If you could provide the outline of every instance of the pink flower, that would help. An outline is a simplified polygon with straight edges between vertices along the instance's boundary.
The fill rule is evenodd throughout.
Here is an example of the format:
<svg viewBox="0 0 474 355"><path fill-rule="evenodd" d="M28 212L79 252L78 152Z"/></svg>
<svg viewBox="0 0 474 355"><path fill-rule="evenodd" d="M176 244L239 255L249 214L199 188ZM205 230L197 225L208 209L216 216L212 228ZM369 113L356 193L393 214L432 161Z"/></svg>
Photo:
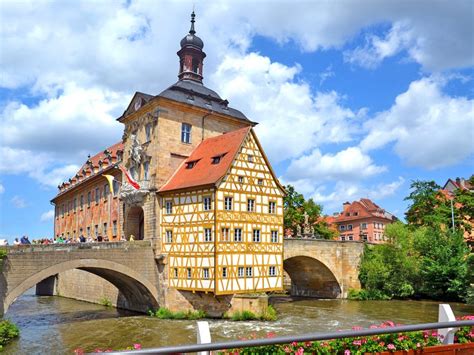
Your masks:
<svg viewBox="0 0 474 355"><path fill-rule="evenodd" d="M304 354L304 350L303 347L300 347L295 353L295 355L302 355Z"/></svg>
<svg viewBox="0 0 474 355"><path fill-rule="evenodd" d="M421 345L422 344L418 343L416 345L417 348L421 347Z"/></svg>
<svg viewBox="0 0 474 355"><path fill-rule="evenodd" d="M369 329L370 328L371 329L375 329L379 327L376 325L370 325Z"/></svg>
<svg viewBox="0 0 474 355"><path fill-rule="evenodd" d="M267 338L272 338L276 336L276 333L272 332L268 332L267 334Z"/></svg>
<svg viewBox="0 0 474 355"><path fill-rule="evenodd" d="M387 349L391 350L395 350L396 348L394 344L388 344L387 347Z"/></svg>
<svg viewBox="0 0 474 355"><path fill-rule="evenodd" d="M362 344L361 340L354 340L352 344L358 346L360 346Z"/></svg>
<svg viewBox="0 0 474 355"><path fill-rule="evenodd" d="M305 342L305 346L307 347L311 347L312 345L312 343L308 341L309 342Z"/></svg>
<svg viewBox="0 0 474 355"><path fill-rule="evenodd" d="M299 344L298 343L294 341L294 342L291 343L291 346L295 347Z"/></svg>
<svg viewBox="0 0 474 355"><path fill-rule="evenodd" d="M393 327L395 326L394 322L390 321L387 321L385 322L388 326Z"/></svg>
<svg viewBox="0 0 474 355"><path fill-rule="evenodd" d="M291 353L291 351L289 347L287 345L284 349L284 352L287 353Z"/></svg>
<svg viewBox="0 0 474 355"><path fill-rule="evenodd" d="M385 344L383 341L378 344L383 347Z"/></svg>
<svg viewBox="0 0 474 355"><path fill-rule="evenodd" d="M344 355L350 355L351 354L350 350L346 349L344 352Z"/></svg>
<svg viewBox="0 0 474 355"><path fill-rule="evenodd" d="M360 330L363 328L359 326L354 326L353 328L352 326L352 330Z"/></svg>
<svg viewBox="0 0 474 355"><path fill-rule="evenodd" d="M141 350L142 348L141 344L137 343L133 344L133 346L135 350Z"/></svg>

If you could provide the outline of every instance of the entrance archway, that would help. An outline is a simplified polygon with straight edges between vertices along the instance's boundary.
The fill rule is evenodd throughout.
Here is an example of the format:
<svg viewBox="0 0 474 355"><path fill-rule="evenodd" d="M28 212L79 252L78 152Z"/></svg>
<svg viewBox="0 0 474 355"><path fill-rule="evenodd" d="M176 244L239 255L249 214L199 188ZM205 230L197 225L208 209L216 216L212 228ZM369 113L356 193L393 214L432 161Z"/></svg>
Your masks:
<svg viewBox="0 0 474 355"><path fill-rule="evenodd" d="M341 297L341 288L336 278L329 268L317 259L305 256L297 256L284 260L284 269L291 280L291 288L290 293L294 296L299 296L321 298L330 298L332 299Z"/></svg>
<svg viewBox="0 0 474 355"><path fill-rule="evenodd" d="M145 235L144 234L144 212L142 207L138 206L133 206L128 209L125 226L126 226L125 237L127 240L130 239L130 236L133 235L135 240L143 240Z"/></svg>

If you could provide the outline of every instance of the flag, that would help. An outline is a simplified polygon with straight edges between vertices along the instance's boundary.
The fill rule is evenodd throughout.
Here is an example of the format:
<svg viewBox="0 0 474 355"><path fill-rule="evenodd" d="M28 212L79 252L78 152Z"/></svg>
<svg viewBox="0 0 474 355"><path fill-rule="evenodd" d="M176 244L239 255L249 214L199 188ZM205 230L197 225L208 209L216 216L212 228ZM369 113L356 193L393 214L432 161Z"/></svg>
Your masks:
<svg viewBox="0 0 474 355"><path fill-rule="evenodd" d="M129 184L137 190L141 189L140 188L140 186L133 178L130 174L123 166L119 165L120 170L124 173L127 180Z"/></svg>
<svg viewBox="0 0 474 355"><path fill-rule="evenodd" d="M115 177L111 175L103 174L101 175L103 176L108 180L110 191L112 194L113 196L114 194L113 182L115 178Z"/></svg>

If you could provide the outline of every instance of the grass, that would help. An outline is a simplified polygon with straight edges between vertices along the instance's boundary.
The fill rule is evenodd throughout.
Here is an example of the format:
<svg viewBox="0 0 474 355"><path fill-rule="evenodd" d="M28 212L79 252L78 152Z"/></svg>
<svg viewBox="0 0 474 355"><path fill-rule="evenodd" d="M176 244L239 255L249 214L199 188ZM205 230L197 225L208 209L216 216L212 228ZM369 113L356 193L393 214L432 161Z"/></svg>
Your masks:
<svg viewBox="0 0 474 355"><path fill-rule="evenodd" d="M103 297L99 300L99 304L106 307L113 307L112 301L106 297L105 296Z"/></svg>
<svg viewBox="0 0 474 355"><path fill-rule="evenodd" d="M273 306L269 305L263 313L259 315L254 313L250 311L245 310L241 312L237 311L231 314L225 314L224 317L230 319L234 321L241 321L256 320L269 321L273 321L277 319L277 312Z"/></svg>
<svg viewBox="0 0 474 355"><path fill-rule="evenodd" d="M166 319L185 320L183 319L190 320L195 320L199 319L206 318L207 314L203 310L190 311L192 310L184 311L180 311L174 312L165 307L161 307L154 311L149 309L148 314L151 316L160 319Z"/></svg>
<svg viewBox="0 0 474 355"><path fill-rule="evenodd" d="M13 339L18 337L19 335L19 331L18 327L14 324L7 320L2 320L4 321L0 321L0 352L3 351L4 346Z"/></svg>

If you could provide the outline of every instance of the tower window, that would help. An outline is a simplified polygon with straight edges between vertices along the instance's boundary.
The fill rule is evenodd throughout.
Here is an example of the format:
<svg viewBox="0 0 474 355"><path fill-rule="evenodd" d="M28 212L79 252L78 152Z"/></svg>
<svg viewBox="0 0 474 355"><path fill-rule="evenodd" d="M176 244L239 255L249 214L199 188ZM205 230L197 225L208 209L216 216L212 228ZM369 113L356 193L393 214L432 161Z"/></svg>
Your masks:
<svg viewBox="0 0 474 355"><path fill-rule="evenodd" d="M200 74L199 71L199 62L197 58L193 58L192 61L192 71L195 73Z"/></svg>
<svg viewBox="0 0 474 355"><path fill-rule="evenodd" d="M184 143L191 143L191 130L192 126L191 125L186 123L182 123L181 136L181 141Z"/></svg>

